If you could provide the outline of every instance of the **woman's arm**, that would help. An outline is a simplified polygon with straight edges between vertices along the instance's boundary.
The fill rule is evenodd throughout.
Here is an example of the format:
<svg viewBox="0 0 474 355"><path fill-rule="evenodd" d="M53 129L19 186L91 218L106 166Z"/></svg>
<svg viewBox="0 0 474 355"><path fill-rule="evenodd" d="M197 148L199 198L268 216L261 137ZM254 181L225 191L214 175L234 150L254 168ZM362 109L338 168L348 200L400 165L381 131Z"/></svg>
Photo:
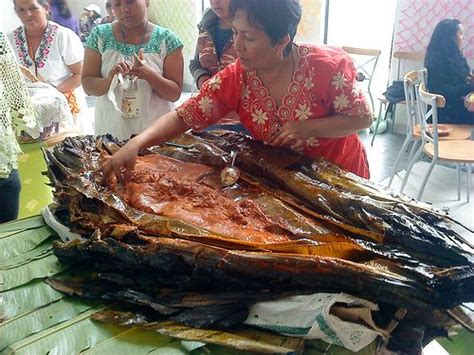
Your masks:
<svg viewBox="0 0 474 355"><path fill-rule="evenodd" d="M198 89L200 89L204 82L210 79L211 75L208 70L201 66L199 59L199 56L201 48L198 41L195 52L194 58L190 60L189 69Z"/></svg>
<svg viewBox="0 0 474 355"><path fill-rule="evenodd" d="M82 83L84 90L88 95L97 96L104 96L108 91L113 78L116 73L122 73L123 76L128 73L132 67L131 63L125 62L118 63L109 73L104 79L101 74L102 59L100 53L86 47L82 75Z"/></svg>
<svg viewBox="0 0 474 355"><path fill-rule="evenodd" d="M82 61L68 66L70 70L72 75L66 80L57 86L57 90L61 92L62 93L70 92L81 85L81 79L82 65L83 65Z"/></svg>
<svg viewBox="0 0 474 355"><path fill-rule="evenodd" d="M136 161L139 151L148 147L160 144L180 135L190 128L185 122L179 118L177 112L174 110L158 119L144 131L132 139L123 147L110 158L104 162L101 168L104 183L109 183L117 179L121 181L129 177Z"/></svg>
<svg viewBox="0 0 474 355"><path fill-rule="evenodd" d="M148 82L157 95L168 101L174 101L178 100L181 94L183 83L183 73L184 61L181 47L172 52L172 53L165 57L163 68L163 75L161 75L150 67L143 59L141 50L138 56L135 56L135 60L132 71L130 69L130 74L134 75L141 79L148 81Z"/></svg>
<svg viewBox="0 0 474 355"><path fill-rule="evenodd" d="M305 141L311 138L341 138L358 132L371 126L373 118L371 114L359 117L354 117L342 114L329 117L317 119L309 119L300 121L288 122L281 129L274 133L270 139L269 144L276 146L290 146L294 149L297 149L304 144Z"/></svg>

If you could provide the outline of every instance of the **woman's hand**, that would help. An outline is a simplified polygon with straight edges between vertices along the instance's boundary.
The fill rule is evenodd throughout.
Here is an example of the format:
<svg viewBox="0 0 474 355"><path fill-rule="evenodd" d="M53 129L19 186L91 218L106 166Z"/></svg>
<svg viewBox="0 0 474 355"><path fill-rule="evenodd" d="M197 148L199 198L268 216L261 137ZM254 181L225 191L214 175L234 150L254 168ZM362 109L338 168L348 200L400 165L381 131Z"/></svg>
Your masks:
<svg viewBox="0 0 474 355"><path fill-rule="evenodd" d="M271 136L270 139L269 144L273 146L282 146L292 148L290 149L298 151L303 149L306 141L311 138L315 139L314 134L312 127L313 120L304 120L302 121L298 121L288 122ZM317 143L316 141L312 141L313 144Z"/></svg>
<svg viewBox="0 0 474 355"><path fill-rule="evenodd" d="M198 79L197 84L197 88L199 89L203 86L206 81L207 81L212 77L208 75L201 75Z"/></svg>
<svg viewBox="0 0 474 355"><path fill-rule="evenodd" d="M102 163L98 171L103 173L102 182L105 185L113 184L117 180L122 182L128 179L134 166L135 166L139 151L140 150L139 145L132 140L131 140L117 152L110 157L107 157Z"/></svg>
<svg viewBox="0 0 474 355"><path fill-rule="evenodd" d="M144 61L143 56L143 52L141 48L138 55L134 54L134 60L133 65L130 71L129 70L129 74L136 76L137 78L149 81L155 73L155 71Z"/></svg>
<svg viewBox="0 0 474 355"><path fill-rule="evenodd" d="M124 76L128 74L132 70L133 66L131 62L127 61L123 61L118 63L114 66L114 68L109 72L109 76L112 77L115 75L119 73L123 75Z"/></svg>

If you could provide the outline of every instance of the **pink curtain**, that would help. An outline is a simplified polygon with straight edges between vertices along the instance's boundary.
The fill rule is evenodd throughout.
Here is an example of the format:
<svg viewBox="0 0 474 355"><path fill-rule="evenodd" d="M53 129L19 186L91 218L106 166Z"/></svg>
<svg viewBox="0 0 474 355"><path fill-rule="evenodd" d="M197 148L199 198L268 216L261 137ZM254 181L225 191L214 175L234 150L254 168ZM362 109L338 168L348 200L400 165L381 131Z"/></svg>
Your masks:
<svg viewBox="0 0 474 355"><path fill-rule="evenodd" d="M474 59L474 0L402 0L399 9L394 40L394 50L399 51L416 52L425 50L435 26L441 20L447 18L456 18L462 22L465 32L465 48L462 50L468 59Z"/></svg>

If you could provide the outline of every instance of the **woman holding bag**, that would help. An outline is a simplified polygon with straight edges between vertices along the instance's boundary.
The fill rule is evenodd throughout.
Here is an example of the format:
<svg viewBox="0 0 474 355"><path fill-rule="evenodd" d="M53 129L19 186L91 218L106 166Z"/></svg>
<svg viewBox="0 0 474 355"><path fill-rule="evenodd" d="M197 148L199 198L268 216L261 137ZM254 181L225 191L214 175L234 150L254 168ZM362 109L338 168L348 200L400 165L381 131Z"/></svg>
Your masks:
<svg viewBox="0 0 474 355"><path fill-rule="evenodd" d="M112 9L116 19L113 23L99 25L92 31L85 44L86 48L82 81L84 88L89 95L97 96L95 116L95 135L110 134L119 139L126 139L145 130L160 115L170 112L174 107L172 103L180 97L183 80L183 66L182 43L178 37L169 30L153 24L147 19L147 9L149 4L148 0L117 0L112 2Z"/></svg>

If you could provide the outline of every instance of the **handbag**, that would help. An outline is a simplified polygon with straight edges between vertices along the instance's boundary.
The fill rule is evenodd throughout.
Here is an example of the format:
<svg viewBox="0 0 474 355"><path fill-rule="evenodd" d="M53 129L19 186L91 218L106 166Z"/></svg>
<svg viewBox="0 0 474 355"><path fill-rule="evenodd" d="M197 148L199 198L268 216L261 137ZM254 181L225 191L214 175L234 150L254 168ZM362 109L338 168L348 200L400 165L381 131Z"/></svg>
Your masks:
<svg viewBox="0 0 474 355"><path fill-rule="evenodd" d="M391 104L395 104L405 100L405 96L404 89L403 81L393 81L392 83L383 94L386 98Z"/></svg>

